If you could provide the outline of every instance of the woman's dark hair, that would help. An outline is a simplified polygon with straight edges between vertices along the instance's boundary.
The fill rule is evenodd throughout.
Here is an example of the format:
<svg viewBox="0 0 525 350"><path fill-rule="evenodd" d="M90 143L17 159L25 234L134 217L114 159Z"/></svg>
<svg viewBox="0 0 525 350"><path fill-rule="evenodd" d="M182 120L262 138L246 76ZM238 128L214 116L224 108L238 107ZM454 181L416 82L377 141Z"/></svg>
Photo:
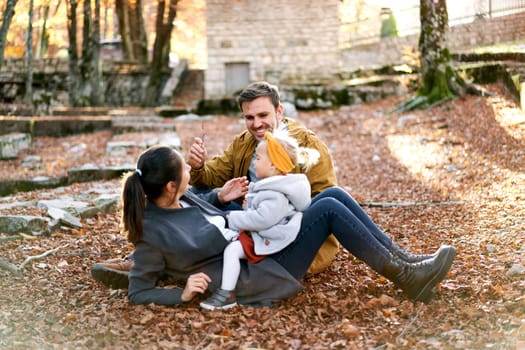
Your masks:
<svg viewBox="0 0 525 350"><path fill-rule="evenodd" d="M170 147L166 146L153 146L142 153L139 157L136 170L128 173L124 176L121 196L122 206L122 210L121 223L123 228L123 232L131 243L136 243L141 240L143 229L143 224L146 201L153 201L161 195L167 183L173 181L178 185L180 184L184 163L181 155Z"/></svg>
<svg viewBox="0 0 525 350"><path fill-rule="evenodd" d="M237 99L238 104L241 111L243 103L252 101L260 97L269 97L276 111L280 103L280 97L278 87L267 82L261 81L252 83L245 88L240 94Z"/></svg>

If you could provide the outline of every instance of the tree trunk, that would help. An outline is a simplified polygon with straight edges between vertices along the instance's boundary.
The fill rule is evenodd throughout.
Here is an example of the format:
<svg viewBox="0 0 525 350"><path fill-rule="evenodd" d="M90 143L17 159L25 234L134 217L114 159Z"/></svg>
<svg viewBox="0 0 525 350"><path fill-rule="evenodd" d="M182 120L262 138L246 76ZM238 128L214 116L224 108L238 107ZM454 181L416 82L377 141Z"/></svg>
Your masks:
<svg viewBox="0 0 525 350"><path fill-rule="evenodd" d="M100 105L101 101L100 86L101 81L100 60L100 0L95 0L95 11L93 24L94 28L93 33L93 38L92 38L94 47L93 54L93 61L94 67L92 83L91 96L91 101L92 105L96 106Z"/></svg>
<svg viewBox="0 0 525 350"><path fill-rule="evenodd" d="M132 47L135 56L139 63L144 64L144 65L148 63L148 56L147 37L145 29L145 25L142 10L143 6L142 4L142 0L134 0L134 5L133 12L130 17L130 21L132 30L132 35L133 43Z"/></svg>
<svg viewBox="0 0 525 350"><path fill-rule="evenodd" d="M69 90L71 102L72 106L79 106L79 90L78 92L80 78L79 77L78 62L77 39L76 40L77 24L76 19L77 1L75 0L67 0L68 33L69 39L69 45L68 49L69 59Z"/></svg>
<svg viewBox="0 0 525 350"><path fill-rule="evenodd" d="M27 67L27 77L25 87L25 97L24 99L26 104L32 107L33 105L33 91L32 87L33 81L33 53L32 46L33 42L32 38L33 34L33 28L32 24L33 20L34 2L33 0L30 0L29 4L28 17L28 23L26 43L26 52L25 52Z"/></svg>
<svg viewBox="0 0 525 350"><path fill-rule="evenodd" d="M446 32L448 24L448 16L446 4L446 0L420 0L420 16L421 30L418 44L420 53L421 77L420 85L416 93L415 97L404 103L395 111L404 111L419 108L428 108L451 99L456 95L461 95L465 93L466 89L465 81L456 73L450 62L450 54L448 49L445 45L446 41Z"/></svg>
<svg viewBox="0 0 525 350"><path fill-rule="evenodd" d="M7 38L7 34L10 24L15 12L15 7L18 0L7 0L6 6L3 15L2 25L0 28L0 68L2 67L4 59L4 50Z"/></svg>
<svg viewBox="0 0 525 350"><path fill-rule="evenodd" d="M134 60L135 58L131 47L132 43L132 40L130 32L129 17L128 2L125 0L115 0L115 10L117 15L118 21L118 27L122 45L122 55L123 59L128 60Z"/></svg>
<svg viewBox="0 0 525 350"><path fill-rule="evenodd" d="M82 31L83 35L82 44L82 54L80 62L80 74L81 78L80 83L81 89L80 87L81 101L82 105L86 105L90 99L93 75L93 53L92 28L92 21L91 0L84 0L83 9L83 27Z"/></svg>
<svg viewBox="0 0 525 350"><path fill-rule="evenodd" d="M448 71L450 68L450 54L445 46L446 36L446 31L448 24L448 14L445 0L420 0L420 13L421 31L419 39L420 62L422 74L422 80L421 85L418 91L418 96L427 96L429 103L451 98L453 94L449 88L448 81L451 77Z"/></svg>
<svg viewBox="0 0 525 350"><path fill-rule="evenodd" d="M116 0L115 3L116 12L118 19L118 26L122 44L123 57L124 59L136 61L142 64L146 64L148 60L147 43L147 39L142 12L142 4L141 0Z"/></svg>
<svg viewBox="0 0 525 350"><path fill-rule="evenodd" d="M49 2L46 2L43 6L43 23L42 28L37 46L37 51L36 56L40 58L42 58L47 52L49 40L49 34L47 31L47 23L49 15L50 5L49 7Z"/></svg>
<svg viewBox="0 0 525 350"><path fill-rule="evenodd" d="M153 49L153 57L150 66L150 73L146 95L146 99L145 104L149 106L157 105L161 89L162 81L161 76L163 68L168 68L171 33L173 28L173 24L176 14L176 7L178 0L170 0L168 15L166 20L164 20L164 13L166 4L164 0L158 2L156 26L156 36Z"/></svg>

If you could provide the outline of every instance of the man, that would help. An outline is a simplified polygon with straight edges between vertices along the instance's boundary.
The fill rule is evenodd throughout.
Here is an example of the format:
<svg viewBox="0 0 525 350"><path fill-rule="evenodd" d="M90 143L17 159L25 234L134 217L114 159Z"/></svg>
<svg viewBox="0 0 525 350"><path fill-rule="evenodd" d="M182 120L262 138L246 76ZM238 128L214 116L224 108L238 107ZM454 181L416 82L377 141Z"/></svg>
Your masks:
<svg viewBox="0 0 525 350"><path fill-rule="evenodd" d="M204 143L200 138L196 138L189 151L188 162L192 168L190 184L194 187L209 189L221 187L230 179L245 176L251 181L257 181L253 164L255 156L255 149L258 142L264 139L265 132L272 132L277 129L286 130L289 135L298 141L300 147L315 148L320 154L319 162L305 173L311 185L311 197L315 196L327 188L336 186L337 182L333 167L332 159L327 147L313 132L297 122L283 117L283 107L281 103L278 88L266 82L257 82L251 84L242 91L238 98L238 103L246 124L246 130L238 135L234 139L223 153L206 162L207 153ZM309 269L309 273L317 273L328 266L338 251L339 244L332 234L323 245ZM296 167L292 172L296 173L301 171Z"/></svg>
<svg viewBox="0 0 525 350"><path fill-rule="evenodd" d="M192 167L190 184L198 190L220 188L229 180L235 178L246 177L251 181L257 181L253 164L257 143L264 139L265 132L272 132L276 130L286 130L289 135L297 140L301 147L313 148L319 151L320 155L319 161L305 173L310 183L312 197L326 189L337 184L331 156L326 146L313 132L297 122L283 117L283 107L281 103L278 88L266 82L257 82L251 84L242 91L238 98L238 103L246 123L246 130L238 135L234 139L224 152L208 161L206 148L202 139L197 137L189 150L187 163ZM115 288L127 288L127 272L131 269L132 259L113 259L102 263L95 264L92 269L92 276L106 285ZM309 273L316 273L326 268L331 263L340 246L334 236L330 235L321 248L309 269ZM298 166L292 172L299 172Z"/></svg>

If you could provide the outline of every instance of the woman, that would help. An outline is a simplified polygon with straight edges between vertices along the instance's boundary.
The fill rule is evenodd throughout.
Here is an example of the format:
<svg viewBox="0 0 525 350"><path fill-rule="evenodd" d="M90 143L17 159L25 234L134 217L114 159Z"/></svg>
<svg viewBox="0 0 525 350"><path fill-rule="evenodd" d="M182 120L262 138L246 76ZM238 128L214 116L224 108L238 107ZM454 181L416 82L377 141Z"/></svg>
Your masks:
<svg viewBox="0 0 525 350"><path fill-rule="evenodd" d="M233 180L226 184L220 192L210 192L204 200L188 191L189 173L190 167L185 163L180 154L168 147L156 146L147 150L140 156L136 171L126 176L122 193L123 209L122 220L124 231L129 241L135 245L134 262L129 278L128 297L133 304L154 303L168 305L181 304L192 301L198 294L216 290L220 286L222 266L222 253L229 241L225 220L216 220L226 215L215 207L245 194L247 190L241 181ZM332 232L347 250L401 288L411 300L428 302L432 296L434 287L445 277L455 256L455 248L443 245L430 259L411 263L395 255L372 233L372 229L379 230L367 216L356 209L352 211L348 208L356 204L347 193L338 188L330 188L314 198L310 207L304 211L300 230L295 241L279 252L271 255L256 264L243 263L236 289L237 303L244 304L269 305L273 302L292 296L302 289L299 280L303 278L317 251L328 235ZM183 289L156 288L156 282L162 274L187 280Z"/></svg>

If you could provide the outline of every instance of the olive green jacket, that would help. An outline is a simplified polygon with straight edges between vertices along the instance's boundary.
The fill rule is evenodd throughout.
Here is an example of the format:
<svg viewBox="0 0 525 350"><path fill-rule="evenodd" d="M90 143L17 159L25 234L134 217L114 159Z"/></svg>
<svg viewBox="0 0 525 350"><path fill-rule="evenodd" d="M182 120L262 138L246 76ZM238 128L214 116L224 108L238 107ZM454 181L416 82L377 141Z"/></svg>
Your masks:
<svg viewBox="0 0 525 350"><path fill-rule="evenodd" d="M257 142L253 136L246 130L235 137L233 141L223 153L206 162L202 168L197 170L191 170L191 179L190 184L197 188L204 188L209 189L222 187L226 181L236 177L247 176L251 160L256 148ZM314 133L295 121L285 118L284 117L282 122L287 124L288 128L288 134L295 139L296 139L301 147L313 148L319 151L320 155L318 163L305 173L311 185L311 193L312 197L318 194L329 187L336 186L337 182L333 167L332 159L327 147ZM297 167L291 172L296 173L300 172L299 167Z"/></svg>
<svg viewBox="0 0 525 350"><path fill-rule="evenodd" d="M196 188L211 189L221 187L229 180L236 177L248 176L249 168L257 143L256 139L246 130L234 138L232 142L223 153L212 158L200 169L196 170L192 169L190 184ZM313 132L297 122L283 117L282 123L287 124L288 134L295 139L301 147L313 148L319 151L320 155L319 161L305 173L311 185L311 196L313 197L328 188L337 185L332 159L327 147ZM332 234L320 249L308 273L316 273L327 267L333 259L339 248L337 241ZM298 174L301 170L297 167L292 172Z"/></svg>

